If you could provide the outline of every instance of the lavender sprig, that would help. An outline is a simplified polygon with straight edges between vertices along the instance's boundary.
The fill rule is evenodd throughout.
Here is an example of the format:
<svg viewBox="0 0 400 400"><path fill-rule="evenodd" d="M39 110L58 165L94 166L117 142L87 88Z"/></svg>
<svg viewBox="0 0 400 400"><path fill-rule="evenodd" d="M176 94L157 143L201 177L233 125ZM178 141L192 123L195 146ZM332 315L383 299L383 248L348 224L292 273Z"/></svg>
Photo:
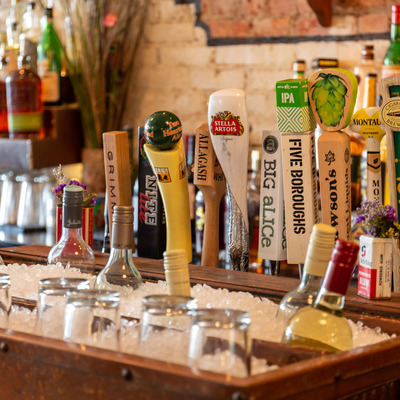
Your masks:
<svg viewBox="0 0 400 400"><path fill-rule="evenodd" d="M377 201L366 201L356 210L358 215L355 221L355 225L360 225L365 227L367 231L367 234L377 237L384 238L394 237L396 238L400 237L400 226L398 223L398 219L396 215L396 211L394 207L390 205L383 206Z"/></svg>

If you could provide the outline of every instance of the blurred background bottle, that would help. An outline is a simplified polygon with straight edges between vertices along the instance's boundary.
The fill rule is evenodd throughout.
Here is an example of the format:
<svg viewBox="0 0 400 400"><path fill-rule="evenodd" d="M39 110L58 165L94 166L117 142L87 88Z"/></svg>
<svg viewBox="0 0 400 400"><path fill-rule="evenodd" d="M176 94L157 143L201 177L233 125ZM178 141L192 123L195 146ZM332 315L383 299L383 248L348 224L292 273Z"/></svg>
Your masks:
<svg viewBox="0 0 400 400"><path fill-rule="evenodd" d="M374 74L378 74L378 68L375 61L374 56L374 45L363 45L361 53L361 61L359 65L354 68L354 75L356 76L358 83L358 89L356 102L354 110L356 111L360 109L365 107L364 102L364 97L366 81L366 75L371 73ZM376 87L375 89L375 97L376 95ZM373 101L376 102L376 99Z"/></svg>
<svg viewBox="0 0 400 400"><path fill-rule="evenodd" d="M44 12L45 18L45 23L43 32L37 49L38 57L38 73L42 81L42 98L44 105L48 106L61 104L61 88L60 84L61 66L61 55L62 51L61 46L53 25L53 12L52 8L46 8Z"/></svg>
<svg viewBox="0 0 400 400"><path fill-rule="evenodd" d="M386 53L384 57L382 68L382 78L395 75L400 75L400 5L392 5L391 25L390 42L389 46Z"/></svg>
<svg viewBox="0 0 400 400"><path fill-rule="evenodd" d="M305 73L306 65L305 60L295 60L293 63L293 79L304 79L305 77Z"/></svg>
<svg viewBox="0 0 400 400"><path fill-rule="evenodd" d="M7 105L6 88L7 66L7 59L4 53L4 42L0 47L0 138L8 137L8 124Z"/></svg>
<svg viewBox="0 0 400 400"><path fill-rule="evenodd" d="M20 42L21 53L18 59L18 69L9 73L6 79L6 86L7 108L9 137L15 139L35 139L40 137L43 132L43 105L41 99L41 81L38 75L30 69L30 58L24 54L23 42Z"/></svg>
<svg viewBox="0 0 400 400"><path fill-rule="evenodd" d="M260 192L260 154L259 150L252 150L250 157L250 167L248 171L247 200L249 227L249 271L260 273L264 273L263 264L263 260L258 257L259 229Z"/></svg>
<svg viewBox="0 0 400 400"><path fill-rule="evenodd" d="M21 2L18 0L11 0L11 5L10 9L9 14L6 19L6 28L7 44L5 48L5 54L8 59L7 68L8 73L9 73L18 69L18 58L20 51L19 41L19 37L21 33L22 21L22 16L23 14L21 6Z"/></svg>
<svg viewBox="0 0 400 400"><path fill-rule="evenodd" d="M24 41L25 55L30 56L31 62L31 69L37 74L37 47L41 37L42 33L41 24L40 22L42 15L40 8L34 0L30 0L27 6L27 9L23 16L22 27L22 31L21 35Z"/></svg>

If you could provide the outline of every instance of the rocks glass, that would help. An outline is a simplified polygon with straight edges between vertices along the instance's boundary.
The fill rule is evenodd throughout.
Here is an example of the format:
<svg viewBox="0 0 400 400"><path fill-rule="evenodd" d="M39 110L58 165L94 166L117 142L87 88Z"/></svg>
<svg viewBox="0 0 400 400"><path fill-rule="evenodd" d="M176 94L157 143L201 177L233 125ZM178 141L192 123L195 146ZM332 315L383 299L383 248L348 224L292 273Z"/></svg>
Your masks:
<svg viewBox="0 0 400 400"><path fill-rule="evenodd" d="M4 328L4 329L8 328L9 319L9 315L11 310L11 296L9 291L10 285L10 275L4 273L0 273L0 328Z"/></svg>
<svg viewBox="0 0 400 400"><path fill-rule="evenodd" d="M80 291L72 291L67 296L65 309L64 328L64 340L86 345L100 347L116 351L119 351L120 333L120 315L119 311L120 297L120 293L115 291L99 290L82 290Z"/></svg>
<svg viewBox="0 0 400 400"><path fill-rule="evenodd" d="M89 289L90 285L89 280L80 278L72 278L62 277L60 278L53 278L43 279L39 281L37 309L36 333L44 336L58 339L62 339L64 327L63 325L66 299L68 293L74 290Z"/></svg>
<svg viewBox="0 0 400 400"><path fill-rule="evenodd" d="M180 295L151 295L142 299L142 317L140 328L137 352L140 355L151 358L181 364L187 364L187 359L190 329L192 316L197 307L197 301L191 297Z"/></svg>
<svg viewBox="0 0 400 400"><path fill-rule="evenodd" d="M246 377L250 375L250 370L251 354L250 356L251 344L248 331L250 323L249 313L237 310L221 309L199 309L193 317L193 321L190 335L189 356L189 364L194 372L197 373L201 370L208 370L224 374L228 380L233 376L238 377Z"/></svg>

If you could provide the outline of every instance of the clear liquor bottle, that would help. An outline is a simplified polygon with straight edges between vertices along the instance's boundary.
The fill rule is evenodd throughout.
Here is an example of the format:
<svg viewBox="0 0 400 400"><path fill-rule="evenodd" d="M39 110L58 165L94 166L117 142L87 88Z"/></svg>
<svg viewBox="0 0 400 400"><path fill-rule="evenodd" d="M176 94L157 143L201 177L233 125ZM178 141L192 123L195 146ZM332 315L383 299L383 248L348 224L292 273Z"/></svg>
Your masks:
<svg viewBox="0 0 400 400"><path fill-rule="evenodd" d="M84 240L82 236L82 220L83 198L83 188L76 185L69 185L63 188L62 213L62 235L59 241L51 249L48 256L48 263L53 264L60 263L66 266L79 268L83 272L93 272L95 265L95 257L93 252L89 245Z"/></svg>
<svg viewBox="0 0 400 400"><path fill-rule="evenodd" d="M296 312L287 324L282 341L293 345L333 352L349 350L353 347L352 332L347 320L342 313L345 300L345 296L358 254L359 246L352 242L338 239L335 246L321 290L319 292L314 305L305 307Z"/></svg>
<svg viewBox="0 0 400 400"><path fill-rule="evenodd" d="M110 256L107 263L97 276L95 284L95 288L100 289L107 289L111 285L116 285L125 288L130 288L134 290L138 289L142 284L142 279L139 272L134 265L132 253L133 233L133 206L113 206L113 215Z"/></svg>
<svg viewBox="0 0 400 400"><path fill-rule="evenodd" d="M37 74L37 47L42 35L42 30L40 21L41 19L41 13L37 4L35 0L30 0L28 4L27 9L23 16L22 27L22 32L19 40L24 40L25 54L31 57L31 69Z"/></svg>
<svg viewBox="0 0 400 400"><path fill-rule="evenodd" d="M336 230L331 226L324 224L314 224L308 247L301 281L299 286L285 295L279 305L277 316L287 321L302 307L313 304L321 287L321 284L327 268L335 242Z"/></svg>

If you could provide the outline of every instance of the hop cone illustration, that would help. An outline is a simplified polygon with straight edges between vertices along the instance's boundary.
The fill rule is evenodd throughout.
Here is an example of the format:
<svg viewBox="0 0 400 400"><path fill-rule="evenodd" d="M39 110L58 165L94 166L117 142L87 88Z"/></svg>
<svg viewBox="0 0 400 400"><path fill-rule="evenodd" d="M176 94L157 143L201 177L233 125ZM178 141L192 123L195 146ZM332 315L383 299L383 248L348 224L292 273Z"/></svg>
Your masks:
<svg viewBox="0 0 400 400"><path fill-rule="evenodd" d="M321 121L323 123L327 126L337 126L343 116L345 104L345 98L347 91L347 89L343 82L343 79L336 75L330 74L320 73L317 78L323 78L316 81L312 87L312 98L315 102L316 110Z"/></svg>

